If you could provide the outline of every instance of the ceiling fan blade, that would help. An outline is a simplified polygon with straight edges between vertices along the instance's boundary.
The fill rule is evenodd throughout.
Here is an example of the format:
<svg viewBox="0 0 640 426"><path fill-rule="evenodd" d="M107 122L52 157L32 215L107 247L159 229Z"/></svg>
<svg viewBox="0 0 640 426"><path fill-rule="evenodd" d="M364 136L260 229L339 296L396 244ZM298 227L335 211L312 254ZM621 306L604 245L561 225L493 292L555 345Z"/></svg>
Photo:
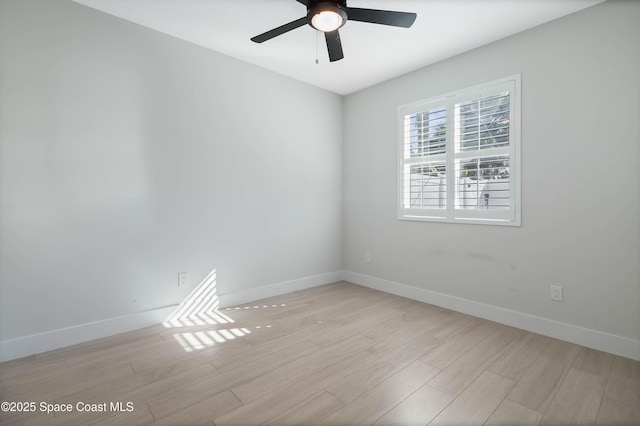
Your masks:
<svg viewBox="0 0 640 426"><path fill-rule="evenodd" d="M344 57L341 43L340 39L339 30L336 30L331 32L325 32L325 36L330 62L338 61Z"/></svg>
<svg viewBox="0 0 640 426"><path fill-rule="evenodd" d="M373 9L353 8L347 7L348 20L372 23L407 28L411 27L417 17L416 13L381 10Z"/></svg>
<svg viewBox="0 0 640 426"><path fill-rule="evenodd" d="M300 3L306 6L308 5L308 0L296 0Z"/></svg>
<svg viewBox="0 0 640 426"><path fill-rule="evenodd" d="M259 35L250 39L257 43L261 43L283 34L292 30L298 28L307 24L307 19L308 18L304 17L288 23Z"/></svg>

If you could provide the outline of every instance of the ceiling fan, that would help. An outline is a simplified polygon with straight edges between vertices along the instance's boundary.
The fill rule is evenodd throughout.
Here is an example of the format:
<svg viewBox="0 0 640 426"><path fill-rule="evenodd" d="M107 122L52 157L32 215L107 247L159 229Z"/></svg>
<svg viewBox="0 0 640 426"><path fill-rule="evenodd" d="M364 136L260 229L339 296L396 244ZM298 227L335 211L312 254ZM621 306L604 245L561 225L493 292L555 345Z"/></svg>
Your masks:
<svg viewBox="0 0 640 426"><path fill-rule="evenodd" d="M307 14L303 17L251 38L255 43L261 43L307 24L316 30L324 32L329 56L330 62L338 61L344 57L339 33L339 29L349 20L407 28L411 27L417 17L416 13L347 7L346 0L296 0L307 7Z"/></svg>

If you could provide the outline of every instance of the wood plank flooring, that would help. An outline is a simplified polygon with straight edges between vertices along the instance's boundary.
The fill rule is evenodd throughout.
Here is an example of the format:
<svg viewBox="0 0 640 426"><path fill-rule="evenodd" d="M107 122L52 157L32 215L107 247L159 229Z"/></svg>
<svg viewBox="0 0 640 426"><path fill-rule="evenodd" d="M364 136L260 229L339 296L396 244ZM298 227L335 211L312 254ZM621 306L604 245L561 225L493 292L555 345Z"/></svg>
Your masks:
<svg viewBox="0 0 640 426"><path fill-rule="evenodd" d="M35 412L0 413L0 425L7 425L301 425L539 425L640 425L640 362L598 351L344 282L340 282L208 313L181 327L157 326L0 364L0 401L36 402ZM40 404L49 404L59 409L70 403L70 412L43 413ZM100 411L80 411L83 406ZM120 412L110 405L121 403Z"/></svg>

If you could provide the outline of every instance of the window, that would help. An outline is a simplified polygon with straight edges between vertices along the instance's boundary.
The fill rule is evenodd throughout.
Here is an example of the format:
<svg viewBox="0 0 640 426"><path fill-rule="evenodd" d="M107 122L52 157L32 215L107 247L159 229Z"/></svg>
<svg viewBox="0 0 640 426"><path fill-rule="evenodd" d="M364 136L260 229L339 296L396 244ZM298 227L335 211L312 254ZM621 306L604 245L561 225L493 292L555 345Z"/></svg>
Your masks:
<svg viewBox="0 0 640 426"><path fill-rule="evenodd" d="M520 135L520 76L516 75L486 84L400 107L399 112L399 135L398 142L399 170L398 174L399 186L398 219L510 225L520 226Z"/></svg>

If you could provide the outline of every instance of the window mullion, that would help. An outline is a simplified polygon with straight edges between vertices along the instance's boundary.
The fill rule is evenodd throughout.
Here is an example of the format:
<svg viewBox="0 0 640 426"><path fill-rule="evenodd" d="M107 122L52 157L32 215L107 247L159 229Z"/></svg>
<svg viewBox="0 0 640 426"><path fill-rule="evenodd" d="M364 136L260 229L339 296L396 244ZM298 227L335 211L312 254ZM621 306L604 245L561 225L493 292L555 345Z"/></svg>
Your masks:
<svg viewBox="0 0 640 426"><path fill-rule="evenodd" d="M455 124L458 120L457 112L455 110L455 101L453 96L449 96L447 99L447 112L446 135L446 198L446 214L449 219L453 218L455 210L454 202L455 198L455 179L454 156L456 140L456 128Z"/></svg>

